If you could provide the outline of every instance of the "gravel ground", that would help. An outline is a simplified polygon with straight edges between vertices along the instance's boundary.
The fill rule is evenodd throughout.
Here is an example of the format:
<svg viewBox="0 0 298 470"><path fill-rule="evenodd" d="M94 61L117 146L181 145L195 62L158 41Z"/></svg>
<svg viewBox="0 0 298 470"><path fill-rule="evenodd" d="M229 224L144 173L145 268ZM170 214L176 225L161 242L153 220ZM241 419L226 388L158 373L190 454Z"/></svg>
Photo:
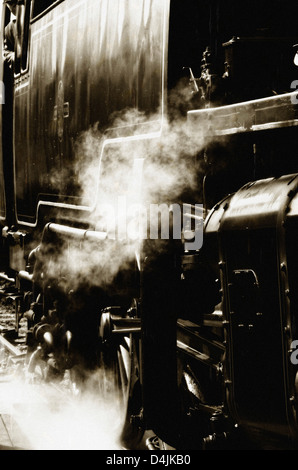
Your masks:
<svg viewBox="0 0 298 470"><path fill-rule="evenodd" d="M0 334L4 341L0 341L0 379L2 379L6 376L14 373L14 370L16 366L16 362L11 354L5 346L4 342L7 340L21 353L25 353L27 349L25 342L26 340L26 332L27 322L24 318L20 321L18 335L16 332L15 307L15 301L13 297L15 294L11 285L3 281L0 284ZM25 360L25 356L21 356Z"/></svg>

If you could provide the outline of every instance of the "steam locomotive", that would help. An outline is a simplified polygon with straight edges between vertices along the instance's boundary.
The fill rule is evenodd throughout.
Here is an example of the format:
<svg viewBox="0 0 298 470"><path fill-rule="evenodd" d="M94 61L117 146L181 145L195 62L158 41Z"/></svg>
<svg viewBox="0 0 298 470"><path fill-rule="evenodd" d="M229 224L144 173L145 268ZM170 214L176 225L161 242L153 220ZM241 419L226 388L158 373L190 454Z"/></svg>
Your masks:
<svg viewBox="0 0 298 470"><path fill-rule="evenodd" d="M298 165L296 159L297 112L296 23L298 4L292 0L238 2L234 0L18 0L16 18L15 57L13 67L1 62L0 167L1 278L15 286L16 334L23 317L27 322L28 370L48 381L62 379L66 370L82 388L90 373L103 372L101 383L116 391L125 409L122 437L123 447L136 450L150 429L155 435L147 440L148 449L296 449L298 441L297 407L297 296ZM1 28L0 47L4 48L5 26L12 20L5 2L0 13ZM148 210L154 206L161 212L152 235L150 222L140 236L140 226L150 218ZM175 209L187 207L180 226L175 218ZM166 212L168 235L164 236L162 215Z"/></svg>

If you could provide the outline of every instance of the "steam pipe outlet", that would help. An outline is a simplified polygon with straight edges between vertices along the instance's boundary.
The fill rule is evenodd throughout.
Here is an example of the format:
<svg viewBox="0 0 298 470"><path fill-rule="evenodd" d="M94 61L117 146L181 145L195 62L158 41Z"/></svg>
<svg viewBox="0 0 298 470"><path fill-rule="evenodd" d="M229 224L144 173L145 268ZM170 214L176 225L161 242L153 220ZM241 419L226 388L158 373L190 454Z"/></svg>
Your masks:
<svg viewBox="0 0 298 470"><path fill-rule="evenodd" d="M38 347L33 353L30 358L28 366L28 371L29 373L33 373L35 369L36 366L41 359L42 355L42 350L40 346L38 346Z"/></svg>
<svg viewBox="0 0 298 470"><path fill-rule="evenodd" d="M26 267L28 271L28 275L30 276L33 272L35 264L37 260L39 251L40 249L40 245L39 245L29 253L28 259L28 263ZM24 272L26 272L25 270Z"/></svg>
<svg viewBox="0 0 298 470"><path fill-rule="evenodd" d="M90 241L104 241L107 237L107 233L105 232L81 229L59 224L54 223L50 223L45 226L43 237L43 241L46 240L46 236L51 234L56 234L61 236L65 236L80 240L88 239Z"/></svg>
<svg viewBox="0 0 298 470"><path fill-rule="evenodd" d="M33 274L28 273L30 272L24 271L19 271L18 273L18 277L22 280L28 281L31 282L33 281Z"/></svg>

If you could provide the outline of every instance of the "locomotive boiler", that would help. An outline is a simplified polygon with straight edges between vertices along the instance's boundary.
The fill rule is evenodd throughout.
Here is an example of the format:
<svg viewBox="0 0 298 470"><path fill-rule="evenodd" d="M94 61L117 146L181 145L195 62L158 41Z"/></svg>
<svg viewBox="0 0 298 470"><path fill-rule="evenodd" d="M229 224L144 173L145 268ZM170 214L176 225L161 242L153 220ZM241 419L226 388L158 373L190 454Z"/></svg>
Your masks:
<svg viewBox="0 0 298 470"><path fill-rule="evenodd" d="M98 393L116 393L125 411L121 441L125 449L138 449L150 430L154 436L145 441L148 449L297 449L298 440L297 407L297 287L298 169L295 144L297 135L297 69L294 61L298 36L296 28L297 4L292 0L238 2L234 0L18 0L15 22L16 30L13 67L1 61L2 100L0 118L0 169L1 277L15 288L16 335L22 318L27 320L28 372L44 381L62 381L66 370L82 391L90 376L98 378ZM0 48L5 46L5 27L12 19L5 2L1 10Z"/></svg>

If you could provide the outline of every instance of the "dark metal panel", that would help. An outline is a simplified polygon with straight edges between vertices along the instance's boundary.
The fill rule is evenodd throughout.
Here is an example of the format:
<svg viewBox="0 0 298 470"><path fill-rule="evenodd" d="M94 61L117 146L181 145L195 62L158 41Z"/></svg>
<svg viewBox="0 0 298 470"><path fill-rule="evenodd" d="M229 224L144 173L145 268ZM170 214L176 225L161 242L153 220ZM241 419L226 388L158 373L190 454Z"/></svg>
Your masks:
<svg viewBox="0 0 298 470"><path fill-rule="evenodd" d="M113 116L127 108L136 109L146 113L156 112L163 96L164 78L164 41L165 35L164 12L168 6L168 1L146 0L83 1L65 0L39 19L31 24L31 39L28 78L16 87L16 133L19 137L16 143L15 160L16 180L18 184L17 211L19 220L27 222L34 221L36 216L36 204L38 200L69 201L80 204L80 194L75 172L76 142L81 133L95 126L99 126L102 132L113 125ZM138 134L137 121L133 121L126 135ZM25 149L23 137L29 142L29 147ZM122 130L118 129L116 134L121 135ZM24 178L24 167L28 169Z"/></svg>
<svg viewBox="0 0 298 470"><path fill-rule="evenodd" d="M6 217L7 215L7 206L11 207L12 202L11 193L12 185L11 162L12 130L11 121L12 105L11 101L12 97L12 72L1 59L0 76L0 105L1 109L0 116L0 219L4 224L7 223ZM0 50L4 49L3 41L4 37L3 33L4 29L5 15L6 6L4 4L0 9ZM5 173L11 180L5 182Z"/></svg>
<svg viewBox="0 0 298 470"><path fill-rule="evenodd" d="M243 425L288 435L293 431L294 414L293 399L295 392L295 372L289 358L293 330L292 319L294 314L291 292L293 268L289 272L287 255L289 234L286 238L286 219L291 201L297 192L297 175L290 175L280 178L274 178L247 185L233 196L221 220L220 235L220 256L224 297L224 317L227 330L227 361L225 365L226 396L232 413L237 421Z"/></svg>
<svg viewBox="0 0 298 470"><path fill-rule="evenodd" d="M221 136L275 129L283 127L292 127L298 125L297 114L297 91L280 95L248 101L238 103L214 108L193 110L188 112L189 122L193 129L203 125L208 133L213 136Z"/></svg>
<svg viewBox="0 0 298 470"><path fill-rule="evenodd" d="M287 427L287 414L286 403L283 354L283 321L279 297L280 290L279 277L278 251L276 243L276 231L272 229L242 232L226 232L223 237L224 257L226 264L222 266L225 271L225 318L228 335L227 368L225 372L226 393L229 405L236 420L243 425L285 432Z"/></svg>
<svg viewBox="0 0 298 470"><path fill-rule="evenodd" d="M225 207L225 213L221 225L221 230L247 230L257 228L273 228L277 226L279 214L287 208L293 197L298 183L297 174L281 176L280 178L270 178L249 183L242 187L228 202ZM284 213L284 221L285 219L285 212Z"/></svg>

